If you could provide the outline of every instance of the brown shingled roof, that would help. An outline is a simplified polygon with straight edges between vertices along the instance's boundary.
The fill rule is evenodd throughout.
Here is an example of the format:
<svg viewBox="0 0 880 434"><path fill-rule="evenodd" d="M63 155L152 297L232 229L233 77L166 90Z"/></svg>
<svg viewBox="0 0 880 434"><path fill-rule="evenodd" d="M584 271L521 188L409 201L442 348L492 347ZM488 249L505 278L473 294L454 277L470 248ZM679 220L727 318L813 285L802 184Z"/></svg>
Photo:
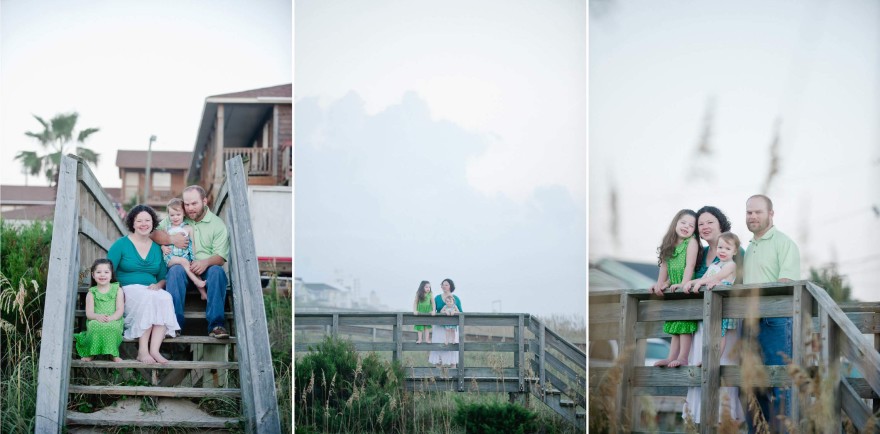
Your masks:
<svg viewBox="0 0 880 434"><path fill-rule="evenodd" d="M2 213L2 218L6 220L53 220L54 217L55 205L50 205L30 206L19 209L7 211Z"/></svg>
<svg viewBox="0 0 880 434"><path fill-rule="evenodd" d="M269 97L292 97L292 84L286 84L277 86L263 88L225 94L210 96L213 98L246 98Z"/></svg>
<svg viewBox="0 0 880 434"><path fill-rule="evenodd" d="M0 199L5 203L25 201L49 201L54 202L56 197L56 191L47 186L30 186L8 185L0 185Z"/></svg>
<svg viewBox="0 0 880 434"><path fill-rule="evenodd" d="M186 151L152 151L151 162L151 167L155 169L180 169L184 170L189 169L192 158L192 152ZM116 166L120 168L146 168L147 151L117 150Z"/></svg>

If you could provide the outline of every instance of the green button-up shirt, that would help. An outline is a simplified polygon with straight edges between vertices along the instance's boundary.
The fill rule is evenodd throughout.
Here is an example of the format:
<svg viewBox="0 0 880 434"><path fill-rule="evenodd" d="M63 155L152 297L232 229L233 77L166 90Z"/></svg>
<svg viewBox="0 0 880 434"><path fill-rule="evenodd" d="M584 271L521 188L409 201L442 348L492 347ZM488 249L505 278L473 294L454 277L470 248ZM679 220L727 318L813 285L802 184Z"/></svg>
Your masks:
<svg viewBox="0 0 880 434"><path fill-rule="evenodd" d="M195 243L193 247L194 258L197 260L203 260L215 255L218 255L228 262L229 246L229 241L228 232L224 222L219 217L207 209L203 219L197 222L185 217L184 222L193 227L193 240ZM165 217L159 224L159 228L167 228L170 222L169 218Z"/></svg>
<svg viewBox="0 0 880 434"><path fill-rule="evenodd" d="M788 236L777 230L773 225L760 239L751 239L744 258L743 284L776 282L782 279L800 280L800 257L798 247Z"/></svg>

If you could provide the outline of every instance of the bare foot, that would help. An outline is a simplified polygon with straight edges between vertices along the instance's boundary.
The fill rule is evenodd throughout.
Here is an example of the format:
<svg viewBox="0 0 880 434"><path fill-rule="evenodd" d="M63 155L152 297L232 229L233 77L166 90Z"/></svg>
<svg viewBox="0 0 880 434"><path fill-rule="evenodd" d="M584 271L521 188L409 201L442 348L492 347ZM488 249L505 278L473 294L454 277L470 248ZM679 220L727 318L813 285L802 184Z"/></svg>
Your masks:
<svg viewBox="0 0 880 434"><path fill-rule="evenodd" d="M123 360L122 358L118 357L113 357L113 362L122 362Z"/></svg>
<svg viewBox="0 0 880 434"><path fill-rule="evenodd" d="M139 354L137 358L138 361L142 363L149 364L153 364L157 363L155 359L149 354Z"/></svg>
<svg viewBox="0 0 880 434"><path fill-rule="evenodd" d="M91 357L84 357L80 359L83 361L88 362L89 362L93 360L93 358Z"/></svg>
<svg viewBox="0 0 880 434"><path fill-rule="evenodd" d="M678 360L673 360L668 363L667 367L672 368L677 368L681 366L686 366L688 362L686 359L676 359Z"/></svg>
<svg viewBox="0 0 880 434"><path fill-rule="evenodd" d="M158 351L154 352L149 353L155 360L157 362L161 364L166 364L169 362L168 359L164 358Z"/></svg>
<svg viewBox="0 0 880 434"><path fill-rule="evenodd" d="M423 341L419 340L415 343L417 344L421 344L422 342Z"/></svg>
<svg viewBox="0 0 880 434"><path fill-rule="evenodd" d="M666 359L660 360L654 363L653 367L665 367L668 365L669 365L672 360L673 359Z"/></svg>
<svg viewBox="0 0 880 434"><path fill-rule="evenodd" d="M701 367L702 366L702 362L700 362L696 364L697 367Z"/></svg>
<svg viewBox="0 0 880 434"><path fill-rule="evenodd" d="M203 282L202 280L203 286L199 287L197 285L197 288L200 294L201 298L201 300L207 300L207 295L204 284L204 280Z"/></svg>

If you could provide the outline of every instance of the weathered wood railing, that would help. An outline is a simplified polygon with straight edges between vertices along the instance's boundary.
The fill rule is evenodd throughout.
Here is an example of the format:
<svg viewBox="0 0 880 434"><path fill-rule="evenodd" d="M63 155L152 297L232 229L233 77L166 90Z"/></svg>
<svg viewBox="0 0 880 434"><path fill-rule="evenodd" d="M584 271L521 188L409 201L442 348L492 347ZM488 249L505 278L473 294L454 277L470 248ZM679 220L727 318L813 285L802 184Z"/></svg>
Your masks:
<svg viewBox="0 0 880 434"><path fill-rule="evenodd" d="M68 397L75 304L78 284L83 280L88 283L88 272L81 276L81 267L90 265L95 259L104 257L112 242L127 232L111 202L86 164L79 158L65 155L60 162L55 213L46 292L38 377L35 431L41 433L60 433L64 425Z"/></svg>
<svg viewBox="0 0 880 434"><path fill-rule="evenodd" d="M280 422L275 390L275 383L258 262L249 210L247 191L247 176L240 156L226 161L226 179L216 201L215 212L227 225L230 239L229 278L233 293L233 309L236 320L237 352L245 420L248 431L261 433L280 432Z"/></svg>
<svg viewBox="0 0 880 434"><path fill-rule="evenodd" d="M442 370L429 366L405 366L408 376L405 386L411 390L428 391L459 391L505 392L524 395L533 394L556 410L570 422L582 429L586 423L578 417L577 407L586 408L586 354L574 345L548 328L538 319L528 314L466 313L455 316L429 316L398 312L334 312L330 313L295 313L295 352L300 355L310 350L326 332L334 336L339 336L346 332L375 331L381 326L391 327L391 336L374 333L367 341L352 341L356 351L390 352L392 359L404 363L406 353L433 351L458 351L457 368ZM416 324L428 324L434 326L436 334L439 325L458 325L461 339L451 346L429 343L416 344L410 337L404 339L404 329ZM488 354L510 354L513 362L504 366L476 366L466 363L465 354ZM466 338L475 334L468 330L477 327L504 327L503 339L474 342ZM571 412L561 408L558 396L549 397L551 391L562 394L573 403ZM447 374L452 381L425 381L430 378L445 377ZM312 333L305 333L308 327Z"/></svg>
<svg viewBox="0 0 880 434"><path fill-rule="evenodd" d="M275 151L271 148L255 147L250 147L246 148L223 148L223 157L224 161L231 159L237 156L249 158L249 163L248 174L252 176L269 176L273 175L273 168Z"/></svg>
<svg viewBox="0 0 880 434"><path fill-rule="evenodd" d="M718 288L698 295L668 294L662 299L643 290L625 290L590 294L589 325L589 341L616 340L622 356L616 420L628 421L630 431L638 431L639 413L633 396L642 395L684 396L688 387L702 387L702 401L700 406L701 432L717 431L719 386L741 386L741 366L720 366L720 318L747 318L792 317L792 363L811 371L824 368L823 379L829 374L834 388L831 392L835 418L829 425L840 427L840 414L845 414L859 430L871 425L867 422L880 403L880 310L876 304L871 308L848 307L849 312L844 312L823 289L810 282L799 281L785 284L742 285ZM702 320L704 325L702 353L702 367L683 367L679 369L644 367L645 338L666 337L661 328L665 320ZM766 383L755 385L761 387L789 387L793 384L784 366L764 366L768 374ZM791 419L798 423L806 417L811 398L804 389L792 394ZM840 356L845 356L863 378L850 378L840 375ZM590 367L590 377L595 380L602 377L610 368ZM814 334L818 334L819 354L814 353ZM864 403L863 399L873 399L873 409ZM818 367L807 364L818 356ZM873 334L873 342L862 334Z"/></svg>

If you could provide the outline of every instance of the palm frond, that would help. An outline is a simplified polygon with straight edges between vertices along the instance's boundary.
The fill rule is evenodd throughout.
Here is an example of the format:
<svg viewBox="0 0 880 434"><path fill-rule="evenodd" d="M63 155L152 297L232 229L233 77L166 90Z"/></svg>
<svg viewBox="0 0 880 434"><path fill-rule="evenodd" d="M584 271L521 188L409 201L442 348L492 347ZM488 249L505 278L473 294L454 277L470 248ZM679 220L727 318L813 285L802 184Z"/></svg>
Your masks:
<svg viewBox="0 0 880 434"><path fill-rule="evenodd" d="M36 120L42 124L45 130L49 130L50 128L50 124L44 120L44 119L39 116L35 115L32 115Z"/></svg>
<svg viewBox="0 0 880 434"><path fill-rule="evenodd" d="M68 142L73 140L73 131L76 125L78 117L78 112L71 112L71 113L55 115L51 121L51 129L56 137L64 142Z"/></svg>
<svg viewBox="0 0 880 434"><path fill-rule="evenodd" d="M36 152L30 151L19 151L14 158L15 160L19 160L22 166L26 171L27 174L33 176L37 175L41 172L43 164L43 159L36 154Z"/></svg>
<svg viewBox="0 0 880 434"><path fill-rule="evenodd" d="M50 130L46 130L40 133L29 132L25 132L25 135L33 138L37 139L43 148L45 148L52 142L53 138Z"/></svg>
<svg viewBox="0 0 880 434"><path fill-rule="evenodd" d="M92 134L99 131L101 129L97 128L88 128L80 131L77 140L77 142L82 143Z"/></svg>
<svg viewBox="0 0 880 434"><path fill-rule="evenodd" d="M98 164L100 159L100 154L99 154L88 148L82 147L76 147L76 154L88 163L91 163L95 168Z"/></svg>

